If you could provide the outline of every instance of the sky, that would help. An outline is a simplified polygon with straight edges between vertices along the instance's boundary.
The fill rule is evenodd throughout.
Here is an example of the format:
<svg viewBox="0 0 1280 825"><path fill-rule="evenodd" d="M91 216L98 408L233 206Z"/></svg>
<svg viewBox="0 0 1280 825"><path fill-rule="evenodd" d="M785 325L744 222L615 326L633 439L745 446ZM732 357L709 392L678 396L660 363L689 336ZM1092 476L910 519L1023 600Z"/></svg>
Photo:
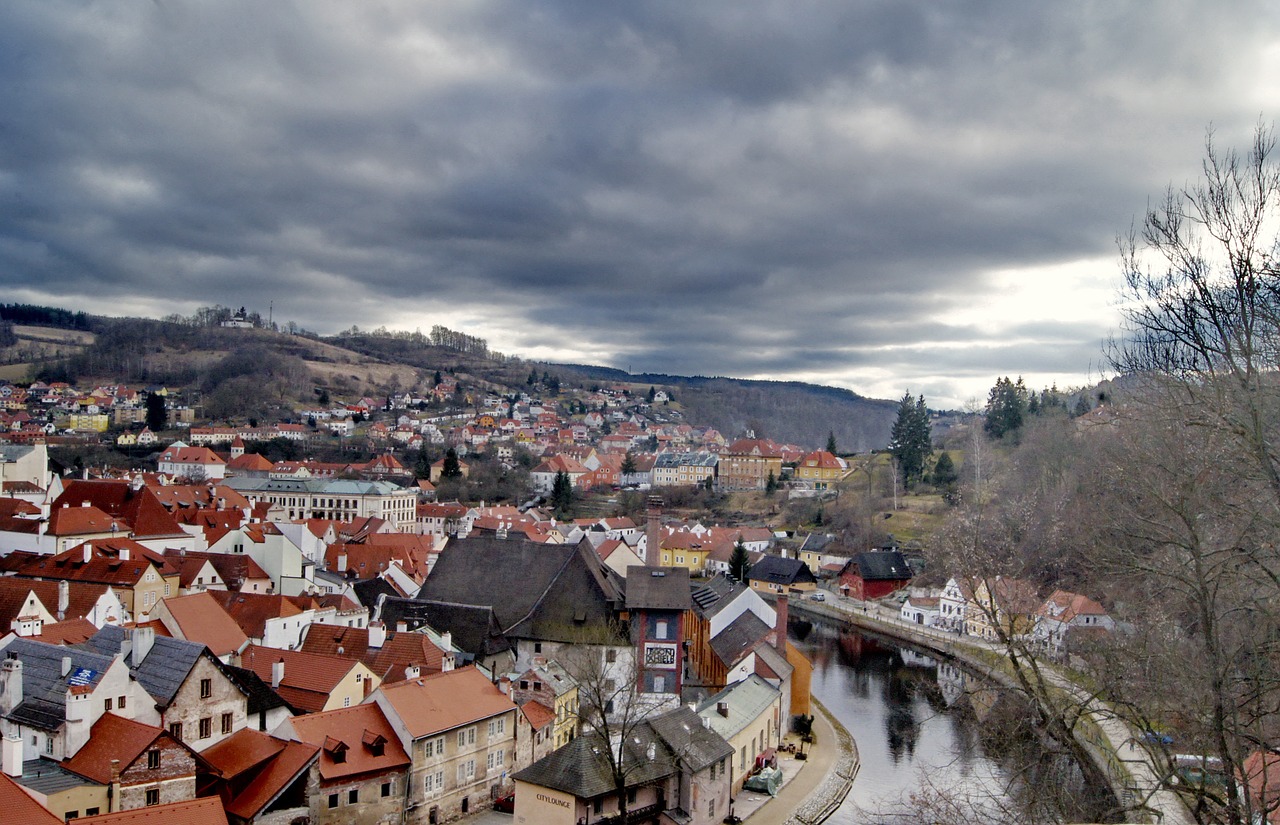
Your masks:
<svg viewBox="0 0 1280 825"><path fill-rule="evenodd" d="M981 403L997 377L1022 375L1031 387L1087 385L1108 375L1103 342L1119 329L1117 241L1165 189L1195 180L1210 126L1219 144L1245 147L1253 127L1280 114L1280 8L1273 2L980 2L699 0L694 2L280 1L14 0L0 5L0 301L48 304L110 315L187 315L203 305L242 306L326 335L354 326L428 332L436 323L486 338L493 349L527 358L600 364L638 371L812 381L883 399L921 393L935 409Z"/></svg>

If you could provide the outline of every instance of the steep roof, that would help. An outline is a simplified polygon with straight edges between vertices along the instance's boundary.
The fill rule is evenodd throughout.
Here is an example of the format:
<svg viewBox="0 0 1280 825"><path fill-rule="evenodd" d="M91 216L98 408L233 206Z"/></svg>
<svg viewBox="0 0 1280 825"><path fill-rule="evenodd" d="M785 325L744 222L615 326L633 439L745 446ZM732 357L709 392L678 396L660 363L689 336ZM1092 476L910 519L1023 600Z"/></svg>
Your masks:
<svg viewBox="0 0 1280 825"><path fill-rule="evenodd" d="M33 593L49 613L57 619L61 583L57 580L38 580L22 577L0 576L0 627L7 630L18 616L29 594ZM82 582L67 582L68 605L63 620L82 618L91 612L100 598L106 593L110 585Z"/></svg>
<svg viewBox="0 0 1280 825"><path fill-rule="evenodd" d="M800 560L767 555L760 559L748 572L748 579L777 584L811 583L817 581L806 564Z"/></svg>
<svg viewBox="0 0 1280 825"><path fill-rule="evenodd" d="M849 563L864 581L903 581L911 579L913 575L910 566L901 552L894 550L857 553Z"/></svg>
<svg viewBox="0 0 1280 825"><path fill-rule="evenodd" d="M780 694L779 690L757 675L753 674L743 680L728 686L720 692L700 703L697 707L698 715L709 722L710 727L726 739L730 739L745 727L758 719ZM718 712L722 704L727 715Z"/></svg>
<svg viewBox="0 0 1280 825"><path fill-rule="evenodd" d="M248 638L263 639L266 623L269 619L302 615L303 609L286 597L277 595L224 591L204 591L217 604L236 622Z"/></svg>
<svg viewBox="0 0 1280 825"><path fill-rule="evenodd" d="M117 759L119 763L118 768L122 771L127 768L158 739L170 735L163 729L124 718L112 713L104 713L92 727L89 739L73 756L62 763L64 768L101 784L109 784L112 779L111 762Z"/></svg>
<svg viewBox="0 0 1280 825"><path fill-rule="evenodd" d="M85 825L169 825L178 821L184 825L227 825L228 820L220 798L215 795L191 800L139 808L82 818L76 821Z"/></svg>
<svg viewBox="0 0 1280 825"><path fill-rule="evenodd" d="M224 807L228 813L243 820L251 820L289 788L319 758L320 748L306 743L283 741L249 728L245 728L208 748L201 754L228 779L242 779L231 786L239 789ZM249 778L246 785L242 778Z"/></svg>
<svg viewBox="0 0 1280 825"><path fill-rule="evenodd" d="M574 545L545 545L522 540L485 537L452 541L439 556L435 567L418 594L418 598L492 607L506 636L554 641L573 641L576 628L602 625L613 619L620 596L602 571L603 566L587 540Z"/></svg>
<svg viewBox="0 0 1280 825"><path fill-rule="evenodd" d="M165 599L163 605L186 639L208 647L216 657L221 657L241 650L248 641L248 637L241 627L212 595L213 590Z"/></svg>
<svg viewBox="0 0 1280 825"><path fill-rule="evenodd" d="M633 609L686 610L692 608L692 601L688 567L629 566L626 572L626 608Z"/></svg>
<svg viewBox="0 0 1280 825"><path fill-rule="evenodd" d="M39 803L8 775L0 773L0 810L5 811L5 820L26 825L62 825L63 820L46 809Z"/></svg>
<svg viewBox="0 0 1280 825"><path fill-rule="evenodd" d="M436 631L450 633L455 647L475 658L491 656L511 649L511 644L505 636L493 609L488 606L459 604L455 602L389 597L380 601L378 617L389 627L395 627L402 621L410 632L426 625Z"/></svg>
<svg viewBox="0 0 1280 825"><path fill-rule="evenodd" d="M166 549L165 556L171 559L176 558L197 559L209 562L230 591L239 591L246 579L270 579L269 575L249 556L237 553L221 553ZM225 535L226 530L220 530L221 534ZM211 541L221 539L220 535Z"/></svg>
<svg viewBox="0 0 1280 825"><path fill-rule="evenodd" d="M90 540L53 556L39 556L26 561L14 572L17 576L56 579L133 587L144 576L149 566L154 566L162 576L176 575L177 571L161 555L132 539L117 537ZM84 558L87 548L89 556L88 562Z"/></svg>
<svg viewBox="0 0 1280 825"><path fill-rule="evenodd" d="M125 662L130 668L131 676L136 679L161 708L167 708L202 656L207 656L221 669L222 665L203 643L156 635L148 652L139 663L136 648L132 646ZM121 650L121 645L126 636L126 630L113 626L105 626L82 646L105 655L111 655Z"/></svg>
<svg viewBox="0 0 1280 825"><path fill-rule="evenodd" d="M376 675L383 679L399 680L404 677L404 668L415 664L424 673L441 672L445 654L425 633L389 631L381 647L373 648L369 646L369 629L331 625L311 624L299 649L304 652L338 656L362 662Z"/></svg>
<svg viewBox="0 0 1280 825"><path fill-rule="evenodd" d="M748 610L736 618L710 641L711 650L727 665L731 666L739 661L765 638L772 629L754 613Z"/></svg>
<svg viewBox="0 0 1280 825"><path fill-rule="evenodd" d="M66 717L66 693L73 685L96 686L113 662L113 658L83 649L57 646L25 638L13 638L3 649L4 655L13 654L23 663L23 701L10 713L8 718L41 730L52 731L64 724ZM64 676L62 667L64 657L70 660L68 672Z"/></svg>
<svg viewBox="0 0 1280 825"><path fill-rule="evenodd" d="M341 657L316 654L251 645L241 654L241 666L251 670L267 683L273 682L273 665L282 660L285 664L284 678L274 690L293 707L309 713L322 711L333 691L353 668L364 668L361 664Z"/></svg>
<svg viewBox="0 0 1280 825"><path fill-rule="evenodd" d="M135 489L128 481L108 480L72 480L67 483L62 493L51 505L52 510L67 508L73 509L86 506L96 508L106 514L127 524L136 537L186 536L180 527L156 497L151 488L144 486Z"/></svg>
<svg viewBox="0 0 1280 825"><path fill-rule="evenodd" d="M356 775L397 770L408 767L410 760L394 730L381 709L376 703L367 703L358 706L297 717L288 722L295 739L321 747L319 764L321 779L327 781L336 781ZM340 749L343 753L342 761L335 761L335 754Z"/></svg>
<svg viewBox="0 0 1280 825"><path fill-rule="evenodd" d="M379 689L383 698L413 739L432 735L474 722L483 720L516 708L510 697L500 691L479 671L472 666L383 686Z"/></svg>

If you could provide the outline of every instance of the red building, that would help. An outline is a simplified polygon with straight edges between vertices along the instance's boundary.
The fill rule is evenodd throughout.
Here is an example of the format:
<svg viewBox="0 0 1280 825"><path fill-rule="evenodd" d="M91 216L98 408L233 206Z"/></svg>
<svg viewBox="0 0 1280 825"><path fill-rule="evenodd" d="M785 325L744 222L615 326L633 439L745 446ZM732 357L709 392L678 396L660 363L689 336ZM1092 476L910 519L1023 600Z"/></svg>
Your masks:
<svg viewBox="0 0 1280 825"><path fill-rule="evenodd" d="M909 564L899 551L874 551L861 553L852 557L840 573L839 585L843 594L862 600L879 599L907 586L913 576Z"/></svg>

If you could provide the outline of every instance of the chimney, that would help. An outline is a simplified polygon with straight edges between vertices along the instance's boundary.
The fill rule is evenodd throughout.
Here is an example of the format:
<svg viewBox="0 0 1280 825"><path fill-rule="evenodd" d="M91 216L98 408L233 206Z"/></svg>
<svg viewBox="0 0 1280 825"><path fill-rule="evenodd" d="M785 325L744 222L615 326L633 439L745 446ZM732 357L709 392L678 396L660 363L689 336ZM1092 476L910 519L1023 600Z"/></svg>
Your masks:
<svg viewBox="0 0 1280 825"><path fill-rule="evenodd" d="M786 592L782 592L778 596L775 609L776 613L775 636L775 647L785 660L786 653L788 618L788 596Z"/></svg>
<svg viewBox="0 0 1280 825"><path fill-rule="evenodd" d="M412 664L405 667L405 679L409 680L418 678L421 672L419 666L415 664Z"/></svg>
<svg viewBox="0 0 1280 825"><path fill-rule="evenodd" d="M347 569L348 555L344 552L340 552L336 558L336 572L341 573Z"/></svg>
<svg viewBox="0 0 1280 825"><path fill-rule="evenodd" d="M655 761L656 757L656 746L654 742L650 742L646 750L647 759L651 762Z"/></svg>
<svg viewBox="0 0 1280 825"><path fill-rule="evenodd" d="M154 645L155 635L155 629L152 627L136 627L133 633L133 666L138 666L146 657Z"/></svg>
<svg viewBox="0 0 1280 825"><path fill-rule="evenodd" d="M279 688L283 680L285 671L285 663L282 657L272 665L272 681L271 685L273 689Z"/></svg>
<svg viewBox="0 0 1280 825"><path fill-rule="evenodd" d="M728 703L725 701L721 701L717 703L716 709L717 713L723 717L727 718L729 714L728 707Z"/></svg>
<svg viewBox="0 0 1280 825"><path fill-rule="evenodd" d="M643 560L646 564L655 565L661 560L660 550L661 522L663 498L651 495L647 500L646 521L646 540L645 555Z"/></svg>
<svg viewBox="0 0 1280 825"><path fill-rule="evenodd" d="M23 683L22 662L13 654L9 654L14 658L7 658L0 666L0 717L5 717L10 713L23 701Z"/></svg>
<svg viewBox="0 0 1280 825"><path fill-rule="evenodd" d="M64 677L68 676L70 672L72 664L72 660L70 656L63 656L61 659L61 676Z"/></svg>
<svg viewBox="0 0 1280 825"><path fill-rule="evenodd" d="M58 597L56 617L59 622L64 621L69 605L69 582L66 580L59 580L58 585Z"/></svg>
<svg viewBox="0 0 1280 825"><path fill-rule="evenodd" d="M370 622L368 629L368 647L371 649L381 649L385 643L387 634L385 625L380 621Z"/></svg>
<svg viewBox="0 0 1280 825"><path fill-rule="evenodd" d="M83 562L87 564L92 560L93 554L92 544L86 541L83 546Z"/></svg>
<svg viewBox="0 0 1280 825"><path fill-rule="evenodd" d="M123 545L118 548L119 558L122 561L130 561L130 551L129 547Z"/></svg>
<svg viewBox="0 0 1280 825"><path fill-rule="evenodd" d="M396 633L404 633L408 631L408 626L406 621L397 621L396 626Z"/></svg>

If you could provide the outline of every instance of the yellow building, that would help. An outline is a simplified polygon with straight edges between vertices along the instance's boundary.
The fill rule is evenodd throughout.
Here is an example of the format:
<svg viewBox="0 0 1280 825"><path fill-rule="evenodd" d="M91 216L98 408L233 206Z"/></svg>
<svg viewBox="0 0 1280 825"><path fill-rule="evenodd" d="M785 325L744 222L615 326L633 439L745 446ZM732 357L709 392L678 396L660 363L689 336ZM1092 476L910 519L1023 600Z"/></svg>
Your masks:
<svg viewBox="0 0 1280 825"><path fill-rule="evenodd" d="M812 452L802 457L795 469L794 478L805 486L817 490L824 490L843 479L848 472L847 464L840 458L824 450Z"/></svg>
<svg viewBox="0 0 1280 825"><path fill-rule="evenodd" d="M107 431L110 420L108 415L101 413L73 413L68 418L67 428L74 430L87 430L101 433Z"/></svg>

